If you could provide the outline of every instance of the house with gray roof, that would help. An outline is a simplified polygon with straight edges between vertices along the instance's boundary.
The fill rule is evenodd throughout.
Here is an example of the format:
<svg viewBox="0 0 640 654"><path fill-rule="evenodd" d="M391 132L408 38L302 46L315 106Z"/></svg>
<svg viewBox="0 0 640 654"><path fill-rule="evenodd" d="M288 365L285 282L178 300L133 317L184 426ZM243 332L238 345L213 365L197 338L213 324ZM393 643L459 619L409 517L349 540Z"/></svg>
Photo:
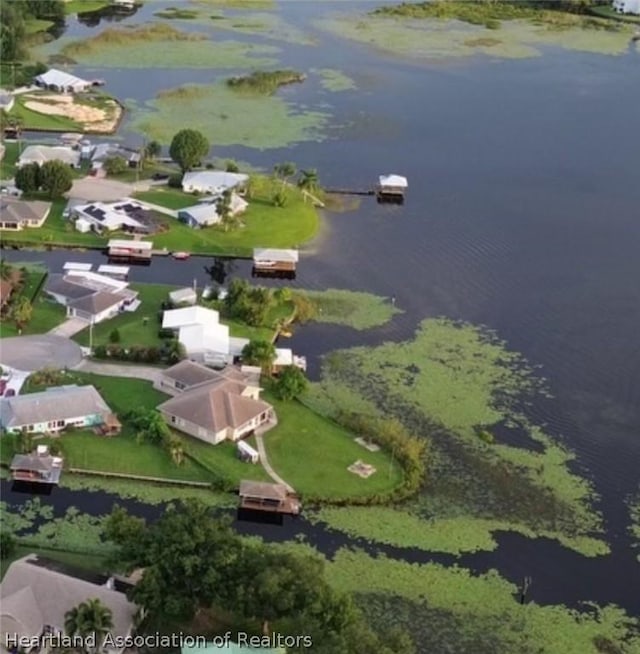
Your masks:
<svg viewBox="0 0 640 654"><path fill-rule="evenodd" d="M57 302L67 307L67 316L79 318L90 324L95 324L119 314L122 311L135 311L141 302L137 299L138 293L128 287L127 282L89 271L72 270L64 274L53 274L48 277L44 292Z"/></svg>
<svg viewBox="0 0 640 654"><path fill-rule="evenodd" d="M16 166L21 167L27 164L36 163L41 166L48 161L60 161L68 165L73 168L78 168L80 165L80 152L69 147L61 146L29 145L24 150L17 161Z"/></svg>
<svg viewBox="0 0 640 654"><path fill-rule="evenodd" d="M19 231L25 228L37 228L43 225L50 212L51 203L40 201L26 201L12 197L2 196L0 199L0 229L7 230Z"/></svg>
<svg viewBox="0 0 640 654"><path fill-rule="evenodd" d="M0 586L0 648L3 652L16 651L34 652L40 650L38 639L47 635L55 645L55 638L65 634L65 614L87 600L96 599L111 612L113 626L110 632L111 638L104 641L106 654L119 654L125 647L112 647L109 643L121 643L133 634L139 607L128 600L125 594L112 588L109 582L102 585L60 571L54 562L43 559L34 554L30 554L10 564Z"/></svg>
<svg viewBox="0 0 640 654"><path fill-rule="evenodd" d="M112 419L113 413L93 385L84 386L68 385L69 386L54 387L36 393L0 398L0 427L8 433L20 433L24 430L29 433L56 433L69 426L80 428L100 427Z"/></svg>
<svg viewBox="0 0 640 654"><path fill-rule="evenodd" d="M237 441L259 428L264 430L275 425L275 414L272 406L260 399L260 389L251 375L246 375L234 367L220 372L207 369L199 364L185 361L163 372L157 384L157 388L176 395L157 407L169 426L211 444L217 444L225 440Z"/></svg>

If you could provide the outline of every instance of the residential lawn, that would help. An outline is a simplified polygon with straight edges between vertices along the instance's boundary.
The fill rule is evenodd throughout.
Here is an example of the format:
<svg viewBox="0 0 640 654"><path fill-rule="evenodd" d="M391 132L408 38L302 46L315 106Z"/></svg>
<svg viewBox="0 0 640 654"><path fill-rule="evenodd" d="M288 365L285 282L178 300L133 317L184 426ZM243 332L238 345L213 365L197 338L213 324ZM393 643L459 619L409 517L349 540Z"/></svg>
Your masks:
<svg viewBox="0 0 640 654"><path fill-rule="evenodd" d="M168 293L179 287L159 284L131 284L130 288L139 292L139 297L142 305L134 312L124 312L114 318L97 324L93 329L93 346L110 344L109 337L112 331L117 328L120 334L120 345L144 345L149 346L162 344L162 340L157 336L162 325L157 316L163 301L168 300ZM85 346L89 346L89 329L87 328L72 337L76 342ZM146 326L144 322L144 318L148 318Z"/></svg>
<svg viewBox="0 0 640 654"><path fill-rule="evenodd" d="M0 179L13 179L15 172L15 164L19 157L19 143L16 141L4 141L5 151L4 158L0 162Z"/></svg>
<svg viewBox="0 0 640 654"><path fill-rule="evenodd" d="M240 321L223 317L221 320L222 323L229 325L231 336L239 338L247 338L251 340L263 340L272 341L275 334L275 329L268 327L252 327Z"/></svg>
<svg viewBox="0 0 640 654"><path fill-rule="evenodd" d="M78 468L89 470L191 481L211 482L211 475L199 465L187 459L179 466L173 463L168 453L159 446L147 443L138 443L133 433L126 426L120 435L111 437L103 437L90 432L81 431L64 435L55 441L60 442L65 460L65 467ZM130 409L138 399L135 395L130 395L127 403ZM103 397L114 409L114 403L110 401L110 395L105 392Z"/></svg>
<svg viewBox="0 0 640 654"><path fill-rule="evenodd" d="M110 5L110 0L70 0L65 3L65 13L70 15L73 14L98 11Z"/></svg>
<svg viewBox="0 0 640 654"><path fill-rule="evenodd" d="M26 228L20 231L6 230L0 230L0 238L4 243L62 245L86 245L87 247L106 246L108 239L118 237L113 235L102 237L92 233L82 233L76 230L72 222L64 218L62 214L67 203L66 198L60 198L53 201L50 212L43 226L39 228Z"/></svg>
<svg viewBox="0 0 640 654"><path fill-rule="evenodd" d="M200 196L183 192L179 189L175 189L167 187L161 187L156 189L137 193L135 197L148 202L162 206L167 208L176 210L192 206L197 203Z"/></svg>
<svg viewBox="0 0 640 654"><path fill-rule="evenodd" d="M45 31L52 27L55 23L51 21L33 18L31 18L25 21L25 31L26 35L29 35Z"/></svg>
<svg viewBox="0 0 640 654"><path fill-rule="evenodd" d="M129 378L107 376L75 371L65 371L63 384L90 384L95 386L110 407L117 414L123 414L135 407L150 409L154 408L169 397L153 388L151 382L144 380ZM37 392L53 384L34 384L30 377L21 390L21 394ZM55 385L60 385L56 381Z"/></svg>
<svg viewBox="0 0 640 654"><path fill-rule="evenodd" d="M13 553L10 557L3 557L0 561L0 579L2 579L12 562L30 554L36 554L44 558L50 559L73 567L95 572L103 572L108 569L106 559L92 555L56 550L52 550L18 545Z"/></svg>
<svg viewBox="0 0 640 654"><path fill-rule="evenodd" d="M265 393L263 398L274 406L278 419L278 425L264 435L264 441L270 463L276 472L301 493L315 498L336 499L359 497L387 492L402 482L402 469L384 451L370 452L356 443L352 434L340 426L314 412L296 401L285 402L278 400L270 393ZM378 470L366 480L346 470L348 466L358 460L373 465Z"/></svg>
<svg viewBox="0 0 640 654"><path fill-rule="evenodd" d="M178 174L179 170L176 165L157 161L147 161L140 170L128 168L123 172L118 174L108 176L109 178L124 182L133 182L150 179L157 173L172 174ZM150 199L149 202L154 201Z"/></svg>
<svg viewBox="0 0 640 654"><path fill-rule="evenodd" d="M216 253L239 256L251 256L254 247L268 247L295 248L312 239L319 228L318 212L309 202L305 202L303 196L297 188L291 187L287 189L287 203L283 208L274 207L272 200L273 195L282 185L265 176L253 176L252 181L252 190L248 209L242 216L243 226L227 232L216 226L200 229L193 229L177 221L168 232L153 236L154 246L196 253ZM155 190L135 195L136 197L176 209L196 203L197 197L177 191Z"/></svg>
<svg viewBox="0 0 640 654"><path fill-rule="evenodd" d="M48 332L66 319L66 308L51 301L42 294L42 289L47 273L38 266L29 265L25 274L26 278L24 286L19 296L27 297L32 304L33 310L32 317L28 324L22 328L22 334L38 334ZM0 338L19 335L17 328L7 316L0 323ZM16 299L12 297L12 302ZM20 267L19 263L16 267Z"/></svg>
<svg viewBox="0 0 640 654"><path fill-rule="evenodd" d="M178 434L183 442L185 451L203 466L231 482L236 483L243 479L262 481L272 481L261 464L244 463L237 456L236 444L228 441L215 445L209 444L187 435Z"/></svg>

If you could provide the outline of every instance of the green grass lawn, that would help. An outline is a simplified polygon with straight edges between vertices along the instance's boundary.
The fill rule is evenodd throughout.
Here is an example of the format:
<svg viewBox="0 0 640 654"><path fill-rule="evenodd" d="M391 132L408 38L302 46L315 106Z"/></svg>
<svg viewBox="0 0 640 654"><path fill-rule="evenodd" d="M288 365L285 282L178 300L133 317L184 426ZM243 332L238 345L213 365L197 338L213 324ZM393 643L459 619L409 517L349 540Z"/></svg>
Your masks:
<svg viewBox="0 0 640 654"><path fill-rule="evenodd" d="M81 13L98 11L111 5L110 0L70 0L65 3L65 13L69 15Z"/></svg>
<svg viewBox="0 0 640 654"><path fill-rule="evenodd" d="M299 190L295 188L288 188L288 200L285 206L280 208L273 206L272 199L273 193L280 188L280 184L265 176L255 176L252 180L253 187L248 209L241 218L245 226L226 232L215 226L202 229L193 229L176 221L169 231L153 236L155 247L166 247L171 250L181 250L197 253L216 253L240 256L250 256L254 247L277 247L286 248L297 247L310 240L314 237L319 227L318 211L309 203L305 201ZM178 190L158 190L136 194L139 199L176 209L197 203L197 196L185 194Z"/></svg>
<svg viewBox="0 0 640 654"><path fill-rule="evenodd" d="M22 328L22 335L46 333L65 320L66 316L66 309L50 300L42 292L42 288L46 275L46 271L38 266L30 264L26 267L24 287L19 295L28 298L33 308L32 317L28 324ZM0 338L19 335L17 328L7 315L0 323Z"/></svg>
<svg viewBox="0 0 640 654"><path fill-rule="evenodd" d="M25 21L25 31L26 35L36 34L36 33L45 31L52 27L55 23L51 21L47 20L32 18L30 18Z"/></svg>
<svg viewBox="0 0 640 654"><path fill-rule="evenodd" d="M15 164L19 157L19 146L18 142L14 142L4 141L5 151L4 158L0 162L0 179L13 179L15 172Z"/></svg>
<svg viewBox="0 0 640 654"><path fill-rule="evenodd" d="M134 312L124 312L117 316L94 326L93 333L93 346L109 344L109 336L113 330L117 328L120 334L120 345L160 345L163 341L157 336L161 326L156 314L161 310L161 303L168 298L168 293L179 287L157 284L131 284L130 288L139 292L139 297L142 305ZM88 328L75 335L72 339L81 345L89 346L89 330ZM144 322L144 318L148 318L146 326Z"/></svg>
<svg viewBox="0 0 640 654"><path fill-rule="evenodd" d="M355 442L353 435L335 423L317 414L296 401L287 402L279 401L267 392L264 398L274 406L278 419L278 426L264 434L264 440L270 463L277 472L300 493L319 498L333 499L358 497L387 492L402 482L402 470L385 452L370 452ZM358 459L376 467L377 472L364 480L346 469Z"/></svg>
<svg viewBox="0 0 640 654"><path fill-rule="evenodd" d="M183 442L185 451L203 466L211 470L216 474L236 484L242 479L247 479L261 481L272 481L260 464L243 463L237 456L236 444L228 441L223 442L217 445L212 445L183 434L179 434Z"/></svg>

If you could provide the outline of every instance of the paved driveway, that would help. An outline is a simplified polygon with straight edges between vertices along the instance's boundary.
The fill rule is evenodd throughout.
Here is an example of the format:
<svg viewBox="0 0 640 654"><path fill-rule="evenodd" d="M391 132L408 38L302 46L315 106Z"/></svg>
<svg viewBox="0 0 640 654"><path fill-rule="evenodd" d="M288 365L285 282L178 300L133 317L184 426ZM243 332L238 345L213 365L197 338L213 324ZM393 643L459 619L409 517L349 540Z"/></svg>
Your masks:
<svg viewBox="0 0 640 654"><path fill-rule="evenodd" d="M20 336L8 338L3 338L0 342L0 363L24 371L33 371L48 367L59 369L66 367L70 368L78 365L82 359L82 350L75 342L61 336L45 334L41 335Z"/></svg>
<svg viewBox="0 0 640 654"><path fill-rule="evenodd" d="M74 180L72 188L68 193L68 197L73 198L80 198L89 202L98 201L110 202L111 201L117 201L130 196L137 191L149 190L149 183L145 181L140 182L137 184L121 182L116 180L102 178L86 177L85 178Z"/></svg>
<svg viewBox="0 0 640 654"><path fill-rule="evenodd" d="M56 335L70 338L77 333L88 327L88 322L76 317L71 317L64 322L50 330L47 334L52 335Z"/></svg>

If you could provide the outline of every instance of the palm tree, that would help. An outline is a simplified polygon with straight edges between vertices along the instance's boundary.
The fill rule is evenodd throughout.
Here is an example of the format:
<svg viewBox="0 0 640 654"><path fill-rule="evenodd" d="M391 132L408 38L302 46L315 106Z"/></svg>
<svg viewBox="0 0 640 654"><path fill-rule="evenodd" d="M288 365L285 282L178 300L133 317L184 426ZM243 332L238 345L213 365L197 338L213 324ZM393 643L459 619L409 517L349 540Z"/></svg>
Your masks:
<svg viewBox="0 0 640 654"><path fill-rule="evenodd" d="M276 175L276 177L280 177L282 181L282 187L283 189L289 177L293 177L296 173L296 167L294 163L290 162L286 162L279 164L274 165L274 172Z"/></svg>
<svg viewBox="0 0 640 654"><path fill-rule="evenodd" d="M264 373L270 375L272 371L272 366L276 356L275 346L271 342L264 340L252 340L243 348L242 355L243 362L249 365L259 365Z"/></svg>
<svg viewBox="0 0 640 654"><path fill-rule="evenodd" d="M81 636L84 638L91 636L95 636L95 647L96 651L100 649L105 637L113 627L112 613L110 609L102 604L99 599L94 598L83 602L69 611L65 615L65 630L69 636Z"/></svg>
<svg viewBox="0 0 640 654"><path fill-rule="evenodd" d="M298 187L303 190L305 190L312 193L317 191L319 188L319 181L318 174L316 169L308 169L306 170L300 170L300 176L298 182Z"/></svg>
<svg viewBox="0 0 640 654"><path fill-rule="evenodd" d="M175 465L179 466L183 463L185 454L183 446L181 441L177 436L171 435L166 442L166 446L169 453Z"/></svg>

